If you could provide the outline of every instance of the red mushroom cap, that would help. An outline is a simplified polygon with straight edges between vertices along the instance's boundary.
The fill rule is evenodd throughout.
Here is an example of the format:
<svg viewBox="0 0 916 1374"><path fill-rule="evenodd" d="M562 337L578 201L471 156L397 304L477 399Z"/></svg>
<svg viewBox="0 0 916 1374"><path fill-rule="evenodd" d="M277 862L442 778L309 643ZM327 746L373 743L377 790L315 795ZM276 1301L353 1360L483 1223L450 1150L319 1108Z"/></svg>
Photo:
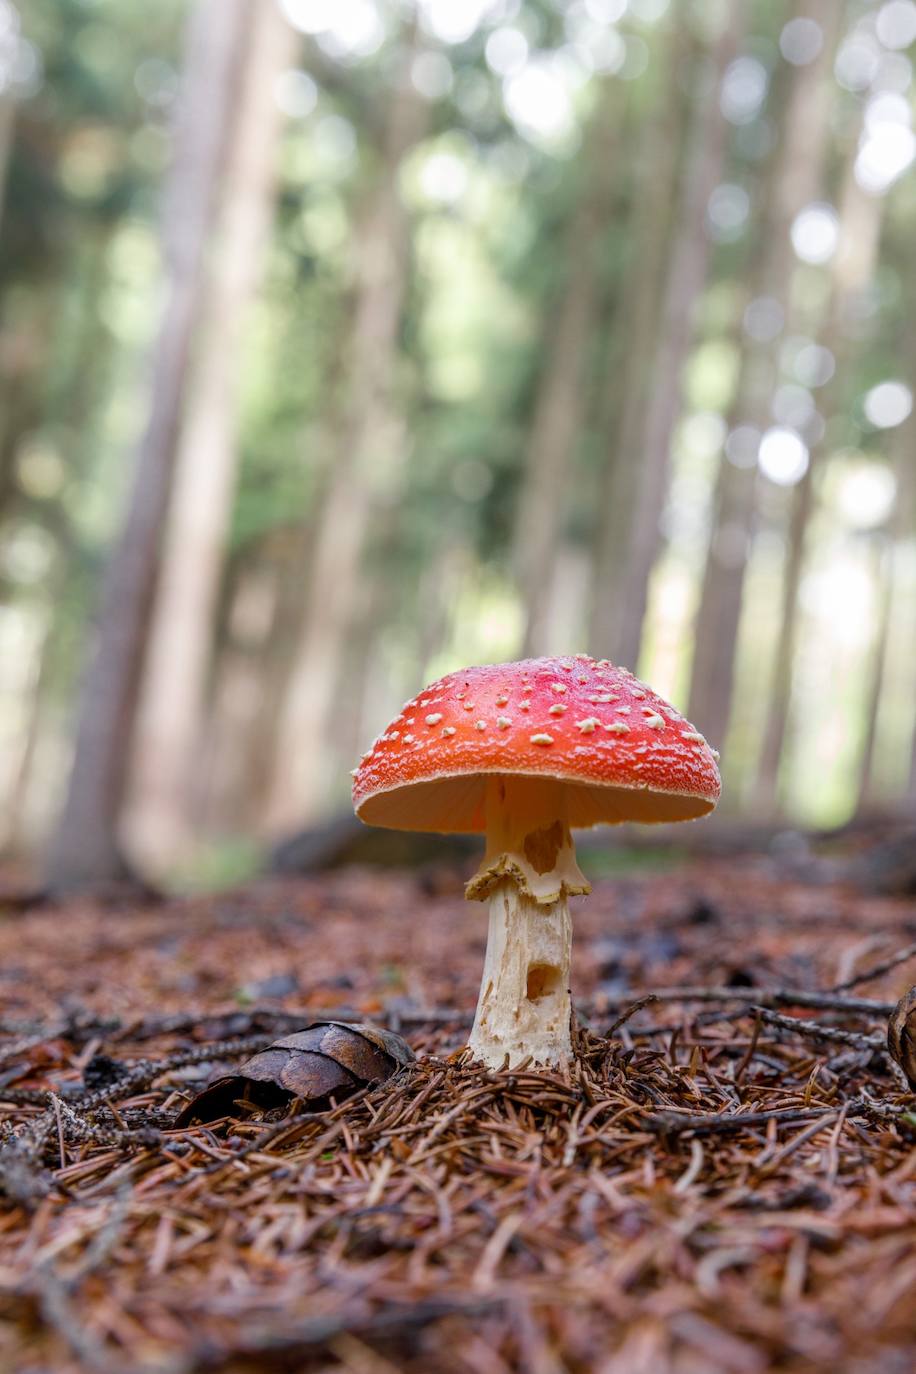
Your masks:
<svg viewBox="0 0 916 1374"><path fill-rule="evenodd" d="M670 705L629 672L605 661L581 655L467 668L439 679L408 703L363 758L354 773L353 802L358 816L366 823L395 829L455 833L484 832L486 778L494 773L554 778L564 789L569 823L573 828L628 821L663 822L697 818L715 809L721 787L715 754L702 736Z"/></svg>

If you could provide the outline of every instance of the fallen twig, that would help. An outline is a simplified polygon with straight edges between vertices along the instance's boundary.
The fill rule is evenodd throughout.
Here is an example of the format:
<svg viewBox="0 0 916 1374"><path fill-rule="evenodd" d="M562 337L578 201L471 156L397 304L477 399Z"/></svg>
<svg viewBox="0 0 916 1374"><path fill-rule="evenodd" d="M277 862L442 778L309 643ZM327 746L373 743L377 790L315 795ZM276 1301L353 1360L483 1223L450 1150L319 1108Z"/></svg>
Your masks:
<svg viewBox="0 0 916 1374"><path fill-rule="evenodd" d="M764 1023L799 1034L858 1047L886 1051L886 1037L881 1034L869 1034L826 1025L813 1021L787 1016L763 1007L755 1007L751 1009Z"/></svg>
<svg viewBox="0 0 916 1374"><path fill-rule="evenodd" d="M640 1124L652 1130L675 1134L691 1131L706 1133L730 1132L767 1126L770 1122L783 1123L795 1123L821 1119L824 1115L822 1109L799 1108L779 1108L761 1111L710 1113L681 1112L673 1109L655 1113L649 1113L640 1118Z"/></svg>
<svg viewBox="0 0 916 1374"><path fill-rule="evenodd" d="M850 998L835 992L818 992L787 988L744 987L728 988L683 986L654 989L650 992L656 1002L701 1003L748 1003L771 1008L796 1006L813 1009L834 1010L851 1014L886 1016L893 1010L894 1003L862 998ZM628 993L602 999L602 1012L586 1004L584 1009L589 1010L594 1017L624 1008L631 1002L633 994Z"/></svg>
<svg viewBox="0 0 916 1374"><path fill-rule="evenodd" d="M831 994L842 993L863 983L878 979L902 964L916 957L916 941L877 964L854 975L830 989Z"/></svg>

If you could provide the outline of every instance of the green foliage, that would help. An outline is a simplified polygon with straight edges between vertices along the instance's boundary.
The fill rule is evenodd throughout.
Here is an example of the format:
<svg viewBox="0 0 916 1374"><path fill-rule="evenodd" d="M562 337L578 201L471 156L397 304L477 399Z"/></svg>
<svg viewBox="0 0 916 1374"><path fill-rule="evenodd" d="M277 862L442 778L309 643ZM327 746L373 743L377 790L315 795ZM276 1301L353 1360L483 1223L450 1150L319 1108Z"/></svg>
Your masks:
<svg viewBox="0 0 916 1374"><path fill-rule="evenodd" d="M377 587L384 613L368 652L411 679L427 664L513 648L520 621L511 554L535 407L568 270L568 229L601 164L587 152L593 120L607 119L611 162L593 271L598 321L586 344L586 405L562 519L568 549L586 557L605 516L598 499L618 438L620 399L614 388L632 344L625 286L639 265L646 230L637 220L651 131L674 82L679 141L707 69L724 6L637 3L614 25L589 19L597 7L527 0L498 7L459 43L409 35L380 7L386 33L376 50L350 54L325 41L303 40L300 79L305 104L290 112L277 173L276 213L263 289L244 338L240 474L227 553L227 576L270 560L318 522L344 412L359 388L345 351L359 273L353 233L360 207L385 168L384 116L415 43L422 51L430 109L427 131L396 172L410 229L407 300L398 339L395 406L404 422L402 478L379 506L363 569L367 604ZM135 7L115 0L28 0L20 12L24 34L39 60L34 79L17 101L0 251L0 400L0 529L15 555L0 560L0 583L9 600L54 623L44 693L59 706L70 702L96 599L101 568L122 508L133 447L147 407L145 361L161 306L162 274L157 225L189 5L180 0ZM749 354L744 315L790 68L779 52L788 7L758 1L741 51L769 90L730 130L725 176L747 213L717 235L683 379L682 418L725 428ZM895 435L867 422L862 398L883 379L911 376L916 180L910 171L886 189L876 270L846 306L834 381L812 390L827 436L809 440L826 466L822 491L842 481L850 452L883 470L895 460ZM714 485L723 443L692 449L680 429L674 456L673 493L647 643L663 679L684 683L697 586L712 529ZM836 766L813 802L804 778L829 773L825 737L795 731L784 773L795 810L819 821L838 819L853 805L870 639L866 595L857 640L844 659L817 583L804 612L845 672L835 703ZM768 683L755 662L772 647L790 499L766 489L748 593L753 622L742 634L740 676L749 700L733 727L734 775L747 786L755 768ZM869 92L833 82L823 198L843 207ZM493 56L496 30L513 33L522 56L559 76L569 120L558 132L536 127L552 88L522 116L511 102L512 67ZM814 340L831 328L833 268L791 261L791 290ZM840 499L821 508L811 526L811 568L838 568L850 534ZM905 749L912 714L898 704L886 711L885 756ZM207 882L248 862L236 847L208 862ZM41 570L25 573L30 530L51 549ZM873 23L861 6L849 5L845 29ZM820 689L820 678L800 664L800 691ZM897 53L898 97L913 102ZM681 142L673 159L675 182L684 174Z"/></svg>

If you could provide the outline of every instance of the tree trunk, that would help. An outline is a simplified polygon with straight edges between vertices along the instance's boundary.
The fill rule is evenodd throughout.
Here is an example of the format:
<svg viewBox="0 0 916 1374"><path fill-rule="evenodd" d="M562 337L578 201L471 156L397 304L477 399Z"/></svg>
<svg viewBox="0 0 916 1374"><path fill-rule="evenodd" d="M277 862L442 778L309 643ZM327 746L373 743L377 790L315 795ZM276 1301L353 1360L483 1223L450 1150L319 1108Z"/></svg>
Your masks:
<svg viewBox="0 0 916 1374"><path fill-rule="evenodd" d="M31 365L21 369L14 365L0 381L3 401L0 426L0 522L4 519L15 504L17 495L16 464L20 443L41 417L41 380L37 369Z"/></svg>
<svg viewBox="0 0 916 1374"><path fill-rule="evenodd" d="M790 719L792 679L798 631L799 591L803 572L806 534L814 506L815 479L823 452L823 445L812 447L808 468L792 494L786 563L783 575L780 628L774 655L774 668L755 791L756 804L764 811L774 810L779 790L779 771ZM834 268L828 321L822 341L835 356L835 374L825 399L842 404L848 348L842 326L850 303L866 288L874 273L884 199L867 195L858 187L853 170L854 154L850 159L840 218L840 239Z"/></svg>
<svg viewBox="0 0 916 1374"><path fill-rule="evenodd" d="M915 721L911 739L910 773L908 795L912 807L916 808L916 723Z"/></svg>
<svg viewBox="0 0 916 1374"><path fill-rule="evenodd" d="M874 563L874 575L878 590L876 627L871 648L865 703L865 726L859 776L858 811L862 812L874 798L873 793L874 771L879 715L882 699L888 650L893 596L894 543L892 539L882 536L875 550Z"/></svg>
<svg viewBox="0 0 916 1374"><path fill-rule="evenodd" d="M213 626L235 485L238 454L239 393L249 311L258 289L273 206L276 162L283 121L273 93L277 76L294 61L299 39L276 5L247 0L251 28L223 182L215 251L202 316L199 356L181 435L134 754L130 832L137 848L157 866L174 860L187 841L195 770L194 751L200 740L211 655Z"/></svg>
<svg viewBox="0 0 916 1374"><path fill-rule="evenodd" d="M59 265L55 264L48 276L31 287L28 310L19 315L10 311L0 330L0 521L4 520L17 499L16 462L22 440L39 423L45 407L47 375L51 369L61 285Z"/></svg>
<svg viewBox="0 0 916 1374"><path fill-rule="evenodd" d="M398 334L407 289L409 230L398 188L398 170L404 157L421 137L428 115L427 105L410 81L407 69L412 51L409 45L387 113L379 166L354 230L354 304L349 338L345 344L348 373L339 411L339 429L316 535L295 658L278 731L266 823L274 830L299 827L312 816L323 790L326 758L321 747L334 725L334 693L358 601L363 551L378 503L394 496L406 454L403 423L395 393Z"/></svg>
<svg viewBox="0 0 916 1374"><path fill-rule="evenodd" d="M303 616L303 591L311 582L316 541L334 465L338 440L340 399L349 361L347 354L352 327L352 312L339 310L327 351L329 365L324 390L328 400L308 445L323 462L314 484L318 489L301 521L276 531L268 540L266 553L255 555L266 564L265 576L271 588L270 615L263 636L247 650L259 660L253 668L237 661L246 652L229 642L217 653L213 672L214 704L208 715L207 756L221 754L231 738L238 758L235 768L215 768L199 805L198 821L207 828L237 827L254 833L262 825L269 805L283 711L295 669ZM231 713L232 700L245 694L233 685L257 676L257 710L241 719ZM254 584L255 575L242 569L242 579ZM234 590L237 597L249 595L242 584Z"/></svg>
<svg viewBox="0 0 916 1374"><path fill-rule="evenodd" d="M813 19L823 30L824 43L816 60L786 74L791 86L784 101L780 142L774 153L765 190L765 206L750 274L749 299L769 297L783 312L784 326L780 339L789 333L790 288L794 262L790 231L795 215L815 197L820 184L829 135L829 114L832 92L829 77L842 9L831 0L801 0L796 14ZM738 638L745 578L755 522L757 478L756 467L737 467L722 457L714 502L714 519L695 629L695 648L688 713L699 729L714 741L724 743L732 711ZM745 339L743 361L730 426L748 425L762 431L769 422L769 407L776 380L778 344Z"/></svg>
<svg viewBox="0 0 916 1374"><path fill-rule="evenodd" d="M540 655L562 646L550 645L550 608L575 457L575 449L583 426L585 397L584 376L588 348L592 338L598 302L596 254L606 228L607 174L614 164L615 112L607 91L593 123L580 170L581 182L563 245L562 259L567 268L566 278L544 326L549 342L534 409L515 528L515 563L524 619L523 656Z"/></svg>
<svg viewBox="0 0 916 1374"><path fill-rule="evenodd" d="M215 794L207 799L207 816L229 816L242 828L255 832L262 823L270 799L279 730L295 662L302 612L302 589L308 586L311 570L315 525L311 522L296 531L291 546L273 570L273 604L270 624L257 652L258 663L246 671L258 674L256 712L246 718L244 732L233 746L239 755L239 765L223 796ZM242 651L228 647L218 669L215 749L220 750L219 721L228 715L219 705L224 696L231 696L231 683L222 682L226 670L237 680L246 670L234 662Z"/></svg>
<svg viewBox="0 0 916 1374"><path fill-rule="evenodd" d="M880 791L875 785L875 767L882 702L885 695L889 669L894 665L895 638L903 640L906 669L911 669L911 642L905 637L912 624L912 616L908 614L903 635L895 635L895 604L898 594L898 575L905 568L910 545L916 534L916 474L913 455L916 450L916 411L911 411L910 415L893 435L892 446L893 465L897 481L896 497L887 528L875 536L875 573L878 589L876 627L872 648L866 699L865 731L860 769L858 807L859 813L880 800ZM907 357L916 360L916 332L911 319L906 331ZM916 763L916 731L914 731L913 748Z"/></svg>
<svg viewBox="0 0 916 1374"><path fill-rule="evenodd" d="M720 107L720 91L723 75L736 55L745 20L744 0L736 0L726 9L726 17L715 46L712 78L698 97L678 198L678 230L662 300L659 339L652 371L641 442L642 458L632 515L627 561L621 584L619 635L613 649L616 662L637 667L651 579L661 543L660 522L668 492L672 435L680 409L682 372L692 341L696 308L706 281L710 242L706 227L706 215L710 196L722 177L729 127Z"/></svg>
<svg viewBox="0 0 916 1374"><path fill-rule="evenodd" d="M253 834L261 815L264 785L260 785L282 698L275 689L275 658L278 645L277 622L282 606L294 606L300 579L287 559L276 560L259 547L232 561L223 592L225 607L217 617L211 690L206 717L195 752L200 761L196 776L193 821L198 835Z"/></svg>
<svg viewBox="0 0 916 1374"><path fill-rule="evenodd" d="M163 244L168 276L166 300L153 355L149 420L140 443L125 524L107 571L97 639L80 700L74 757L64 809L47 860L47 877L52 886L67 888L103 883L125 873L118 832L139 688L154 596L191 348L202 300L206 245L247 32L247 6L239 0L200 0L190 20L184 75L184 91L163 222Z"/></svg>
<svg viewBox="0 0 916 1374"><path fill-rule="evenodd" d="M916 451L916 409L914 409L900 430L897 441L897 471L898 475L897 516L898 528L903 541L902 550L904 557L916 546L916 467L913 456ZM916 717L914 715L910 749L908 787L904 784L911 811L916 812ZM916 666L911 652L906 652L916 636L903 639L906 680L909 700L916 708ZM909 373L911 378L916 368L916 326L914 322L912 292L908 314L909 322L906 341L906 354L909 364ZM916 606L912 598L906 603L911 636L916 624Z"/></svg>
<svg viewBox="0 0 916 1374"><path fill-rule="evenodd" d="M772 809L778 790L779 773L788 721L798 622L798 597L804 561L806 537L814 504L814 463L809 460L809 466L793 494L787 541L786 561L783 572L782 601L779 633L773 659L774 663L763 746L755 787L758 804L765 810Z"/></svg>
<svg viewBox="0 0 916 1374"><path fill-rule="evenodd" d="M29 795L33 766L41 735L47 695L47 681L53 653L54 622L52 612L48 612L35 648L32 666L22 694L22 710L23 726L19 734L19 753L11 771L10 782L0 810L0 852L19 858L27 848L29 835L30 800Z"/></svg>
<svg viewBox="0 0 916 1374"><path fill-rule="evenodd" d="M621 628L623 577L628 551L628 533L640 468L640 441L645 422L653 344L657 336L664 270L670 247L684 101L676 79L684 61L685 27L682 21L672 28L662 87L640 145L640 178L630 233L632 262L625 277L620 305L612 324L621 344L615 351L606 387L614 400L605 413L616 418L604 466L595 549L588 636L590 651L598 657L615 655Z"/></svg>
<svg viewBox="0 0 916 1374"><path fill-rule="evenodd" d="M2 229L7 187L7 177L14 135L16 104L12 91L8 84L0 92L0 233Z"/></svg>

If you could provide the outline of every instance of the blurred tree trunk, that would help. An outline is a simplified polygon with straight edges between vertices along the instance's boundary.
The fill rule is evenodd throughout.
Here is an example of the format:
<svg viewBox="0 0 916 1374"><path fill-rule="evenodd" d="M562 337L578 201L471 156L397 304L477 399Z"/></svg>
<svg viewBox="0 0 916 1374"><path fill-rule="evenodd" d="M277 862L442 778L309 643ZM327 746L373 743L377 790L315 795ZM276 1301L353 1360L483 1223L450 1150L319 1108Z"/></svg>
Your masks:
<svg viewBox="0 0 916 1374"><path fill-rule="evenodd" d="M194 827L210 835L252 833L260 814L264 788L256 786L267 759L257 745L271 742L280 699L273 687L277 619L285 606L295 606L295 592L301 587L282 537L290 531L278 531L265 549L260 543L235 555L225 575L214 637L213 684L202 734L195 751L199 764L195 785Z"/></svg>
<svg viewBox="0 0 916 1374"><path fill-rule="evenodd" d="M59 306L60 270L56 267L45 280L32 286L31 308L23 318L11 318L0 327L0 521L7 515L16 498L17 481L15 468L21 442L40 419L45 401L45 384L54 342L56 315Z"/></svg>
<svg viewBox="0 0 916 1374"><path fill-rule="evenodd" d="M597 254L607 226L608 174L615 162L617 92L608 84L590 129L581 162L575 203L563 242L562 259L567 273L544 324L547 337L546 356L537 391L515 527L515 563L524 621L522 652L525 657L549 652L551 594L555 579L574 466L576 445L583 427L585 403L584 377L588 351L593 335L599 299Z"/></svg>
<svg viewBox="0 0 916 1374"><path fill-rule="evenodd" d="M819 54L811 63L784 73L790 87L784 99L775 90L772 105L781 111L780 135L764 188L764 204L751 271L748 301L766 297L783 313L783 338L787 330L794 257L789 230L797 213L815 198L821 183L828 143L832 59L843 10L832 0L801 0L795 12L818 23L825 38ZM687 714L712 741L724 743L732 711L737 647L744 586L755 520L757 480L756 466L738 467L722 456L714 501L714 518L695 629L695 648ZM756 342L746 335L737 395L729 427L748 425L761 432L769 424L770 404L778 373L778 343Z"/></svg>
<svg viewBox="0 0 916 1374"><path fill-rule="evenodd" d="M875 798L873 788L879 714L882 700L889 643L893 598L895 542L892 533L875 537L874 560L874 577L877 588L877 612L875 630L871 647L865 703L865 725L859 777L858 811L864 811Z"/></svg>
<svg viewBox="0 0 916 1374"><path fill-rule="evenodd" d="M196 348L198 354L180 442L133 759L131 833L142 852L157 864L170 862L187 842L195 775L194 752L201 739L216 606L235 487L238 453L239 396L249 311L258 290L272 215L282 116L274 95L276 77L293 63L300 40L276 4L247 0L250 29L221 190L216 242Z"/></svg>
<svg viewBox="0 0 916 1374"><path fill-rule="evenodd" d="M906 570L908 563L912 574L912 559L916 549L916 415L915 407L895 435L894 447L897 482L896 500L892 520L896 538L894 572ZM898 661L906 682L910 705L916 711L916 665L911 651L913 640L906 632L916 625L916 606L910 596L905 603L907 615L902 642L903 653ZM909 285L905 347L910 383L916 371L916 317L914 311L916 285L911 278ZM912 806L916 808L916 716L914 714L907 796Z"/></svg>
<svg viewBox="0 0 916 1374"><path fill-rule="evenodd" d="M2 230L7 188L7 177L14 133L16 104L11 87L7 84L0 91L0 234Z"/></svg>
<svg viewBox="0 0 916 1374"><path fill-rule="evenodd" d="M685 101L677 82L688 38L683 7L669 37L663 79L639 148L639 180L630 233L631 262L623 284L621 301L612 326L620 339L620 349L615 351L606 390L612 399L605 413L616 418L603 468L588 635L589 649L596 657L614 656L620 633L622 581L628 550L628 532L640 467L640 435L646 410L653 345L657 335L664 270L669 253L677 179L677 168Z"/></svg>
<svg viewBox="0 0 916 1374"><path fill-rule="evenodd" d="M814 463L809 456L809 465L792 495L782 587L779 633L773 659L773 669L762 751L755 786L757 804L765 810L771 809L775 803L789 713L798 624L798 598L803 568L808 529L815 504Z"/></svg>
<svg viewBox="0 0 916 1374"><path fill-rule="evenodd" d="M914 721L914 726L912 735L910 765L909 790L909 800L912 806L916 807L916 721Z"/></svg>
<svg viewBox="0 0 916 1374"><path fill-rule="evenodd" d="M895 603L898 590L898 575L905 567L910 550L916 541L916 409L894 433L892 442L893 464L897 485L895 500L886 530L876 534L875 573L878 588L876 628L873 642L866 700L865 732L860 772L859 810L863 811L880 800L881 792L875 784L875 765L879 731L879 720L885 691L888 667L892 659ZM907 357L916 362L916 329L910 316L907 332ZM916 732L913 734L913 761L916 766Z"/></svg>
<svg viewBox="0 0 916 1374"><path fill-rule="evenodd" d="M47 690L53 656L54 624L53 612L49 612L43 625L30 676L24 694L24 726L20 735L20 751L0 817L0 850L17 857L24 853L27 847L29 824L29 790L35 759L41 738L47 699Z"/></svg>
<svg viewBox="0 0 916 1374"><path fill-rule="evenodd" d="M15 503L16 489L16 461L21 441L41 416L41 390L39 382L40 364L46 358L43 349L36 366L29 360L21 362L7 360L3 375L0 379L0 393L2 400L0 407L0 522Z"/></svg>
<svg viewBox="0 0 916 1374"><path fill-rule="evenodd" d="M209 798L208 813L232 815L243 829L254 830L262 823L270 798L279 729L295 663L302 617L303 589L308 587L312 564L312 551L317 533L317 521L313 518L292 533L290 548L274 567L274 598L270 624L259 651L258 709L235 745L241 756L237 776L238 794Z"/></svg>
<svg viewBox="0 0 916 1374"><path fill-rule="evenodd" d="M118 833L130 749L166 518L191 349L204 289L205 256L231 112L234 107L247 34L247 6L240 0L200 0L190 18L183 78L183 94L163 221L163 250L168 276L166 299L153 354L149 420L139 446L126 519L107 572L96 642L80 699L74 757L64 809L46 862L50 885L60 888L103 883L126 873Z"/></svg>
<svg viewBox="0 0 916 1374"><path fill-rule="evenodd" d="M271 539L267 560L274 590L269 621L257 650L259 661L258 709L242 731L233 729L239 763L225 796L210 785L200 807L205 825L229 823L253 832L263 823L270 799L279 732L297 658L303 618L303 590L310 585L316 544L335 461L338 438L340 399L349 364L347 351L353 326L352 308L339 310L328 328L327 371L324 388L327 399L308 441L308 464L315 470L315 490L300 521L281 530ZM217 701L208 731L210 752L221 749L221 733L224 660L231 662L231 645L213 669ZM241 674L230 668L230 678Z"/></svg>
<svg viewBox="0 0 916 1374"><path fill-rule="evenodd" d="M777 800L780 767L789 724L792 681L799 622L799 593L803 571L807 530L814 509L816 478L824 452L824 442L811 448L808 467L792 493L785 568L783 576L779 635L774 655L774 667L754 800L764 810L773 810ZM830 349L835 361L835 373L828 390L823 393L828 406L846 404L842 386L847 380L848 343L845 334L847 317L872 278L877 257L884 198L866 195L855 180L853 151L849 159L840 215L840 236L833 274L827 321L821 343Z"/></svg>
<svg viewBox="0 0 916 1374"><path fill-rule="evenodd" d="M678 191L677 232L661 304L657 349L651 368L642 420L638 475L627 544L627 562L621 573L619 629L613 651L616 662L636 668L648 602L650 580L662 540L660 522L668 492L672 436L680 409L682 371L692 342L696 308L705 286L710 248L705 218L710 197L722 177L729 127L720 107L720 90L725 71L735 58L745 22L745 0L735 0L727 9L715 46L710 77L698 94Z"/></svg>
<svg viewBox="0 0 916 1374"><path fill-rule="evenodd" d="M394 495L403 469L406 443L400 405L395 395L399 329L407 291L409 235L407 217L399 195L398 172L405 155L420 140L428 118L428 105L412 85L408 72L414 44L408 43L385 116L378 166L360 208L353 234L354 298L349 337L343 342L347 371L339 405L334 454L311 555L310 575L296 641L295 659L277 731L266 823L274 830L297 827L309 820L322 793L326 758L322 744L334 727L334 695L346 646L358 605L363 551L378 506Z"/></svg>
<svg viewBox="0 0 916 1374"><path fill-rule="evenodd" d="M83 479L96 434L94 419L106 387L112 350L112 338L98 305L107 287L111 230L110 221L93 233L68 270L76 275L79 288L69 338L63 337L60 322L60 270L33 290L30 313L23 329L11 328L11 338L0 343L4 366L0 380L0 531L5 515L37 520L55 540L55 550L43 582L43 599L47 607L37 674L26 690L25 718L19 762L6 800L8 844L13 853L24 853L32 836L29 831L36 814L43 810L44 788L35 788L34 772L48 734L54 735L54 694L70 674L61 649L74 609L67 585L74 565L83 555L73 521L72 490ZM47 377L56 371L66 380L52 389L55 419L70 436L67 447L68 482L63 500L37 499L22 489L14 464L21 446L33 429L40 427L51 406Z"/></svg>

